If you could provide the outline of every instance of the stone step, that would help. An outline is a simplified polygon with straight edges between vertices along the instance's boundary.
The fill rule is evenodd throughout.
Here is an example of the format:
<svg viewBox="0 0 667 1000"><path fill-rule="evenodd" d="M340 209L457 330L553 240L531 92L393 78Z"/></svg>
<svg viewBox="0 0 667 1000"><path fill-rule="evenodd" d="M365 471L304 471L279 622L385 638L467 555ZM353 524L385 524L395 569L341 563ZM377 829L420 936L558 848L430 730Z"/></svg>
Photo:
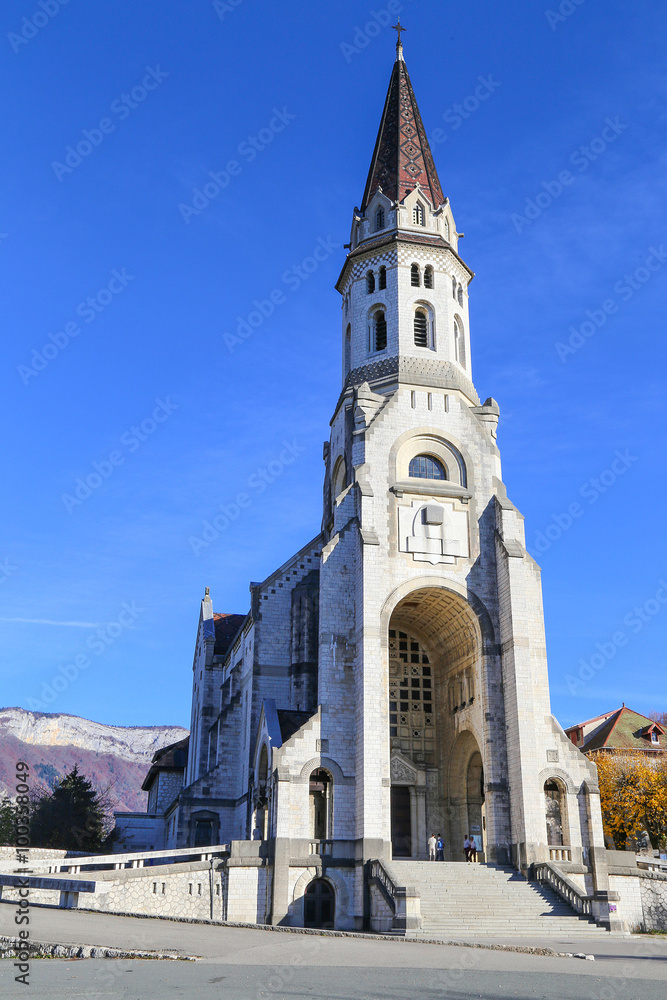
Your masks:
<svg viewBox="0 0 667 1000"><path fill-rule="evenodd" d="M412 886L420 893L423 934L453 938L463 935L501 936L506 934L532 936L582 937L607 933L605 929L577 913L549 887L527 881L516 869L461 862L396 861L387 866L396 884Z"/></svg>

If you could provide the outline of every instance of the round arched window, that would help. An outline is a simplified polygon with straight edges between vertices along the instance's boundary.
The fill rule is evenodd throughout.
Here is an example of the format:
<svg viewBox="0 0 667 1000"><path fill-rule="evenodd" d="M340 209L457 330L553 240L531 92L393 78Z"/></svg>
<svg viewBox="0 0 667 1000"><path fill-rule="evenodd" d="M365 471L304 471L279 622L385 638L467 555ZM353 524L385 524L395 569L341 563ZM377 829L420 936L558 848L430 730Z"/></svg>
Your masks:
<svg viewBox="0 0 667 1000"><path fill-rule="evenodd" d="M409 476L412 478L417 478L435 480L443 480L448 479L444 465L437 459L432 456L423 454L415 457L409 462Z"/></svg>

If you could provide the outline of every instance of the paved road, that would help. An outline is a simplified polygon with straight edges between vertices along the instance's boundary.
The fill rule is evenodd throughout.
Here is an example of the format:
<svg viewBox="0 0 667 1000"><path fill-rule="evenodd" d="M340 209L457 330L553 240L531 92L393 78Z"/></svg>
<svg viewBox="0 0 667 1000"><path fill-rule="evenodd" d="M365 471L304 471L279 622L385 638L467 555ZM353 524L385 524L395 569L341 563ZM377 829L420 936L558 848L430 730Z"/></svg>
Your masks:
<svg viewBox="0 0 667 1000"><path fill-rule="evenodd" d="M200 962L97 960L35 960L31 963L30 992L12 982L15 971L10 961L0 962L0 993L9 1000L27 996L47 1000L106 997L127 1000L164 1000L171 997L249 1000L460 1000L475 998L506 1000L662 1000L667 996L667 940L630 938L554 945L563 950L581 949L596 953L596 962L459 947L381 940L311 936L248 929L216 927L33 907L31 931L35 940L154 949L173 949L201 956ZM0 904L0 934L13 933L13 906Z"/></svg>

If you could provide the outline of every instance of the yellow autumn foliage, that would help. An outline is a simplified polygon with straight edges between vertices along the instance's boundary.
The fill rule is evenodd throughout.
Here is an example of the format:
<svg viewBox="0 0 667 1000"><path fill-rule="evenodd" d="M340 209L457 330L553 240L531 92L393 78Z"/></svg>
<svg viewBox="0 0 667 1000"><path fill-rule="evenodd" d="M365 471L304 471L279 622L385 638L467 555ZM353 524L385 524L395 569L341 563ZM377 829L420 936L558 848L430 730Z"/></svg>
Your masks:
<svg viewBox="0 0 667 1000"><path fill-rule="evenodd" d="M625 849L629 840L640 836L646 829L654 850L664 846L667 840L667 756L653 757L639 751L629 751L622 754L596 753L590 756L597 766L604 828L605 834L611 837L618 849Z"/></svg>

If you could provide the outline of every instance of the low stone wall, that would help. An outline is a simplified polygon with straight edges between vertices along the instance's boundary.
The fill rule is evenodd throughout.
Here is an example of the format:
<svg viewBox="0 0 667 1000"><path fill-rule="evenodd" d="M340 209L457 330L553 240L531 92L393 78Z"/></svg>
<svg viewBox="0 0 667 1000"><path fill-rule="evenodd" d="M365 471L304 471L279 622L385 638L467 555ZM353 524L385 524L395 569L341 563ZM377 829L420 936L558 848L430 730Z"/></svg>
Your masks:
<svg viewBox="0 0 667 1000"><path fill-rule="evenodd" d="M387 933L392 930L394 916L394 912L387 902L382 892L376 884L371 884L370 889L370 914L371 930L377 933Z"/></svg>
<svg viewBox="0 0 667 1000"><path fill-rule="evenodd" d="M667 930L667 875L653 872L640 872L640 885L641 899L644 921L644 930Z"/></svg>

